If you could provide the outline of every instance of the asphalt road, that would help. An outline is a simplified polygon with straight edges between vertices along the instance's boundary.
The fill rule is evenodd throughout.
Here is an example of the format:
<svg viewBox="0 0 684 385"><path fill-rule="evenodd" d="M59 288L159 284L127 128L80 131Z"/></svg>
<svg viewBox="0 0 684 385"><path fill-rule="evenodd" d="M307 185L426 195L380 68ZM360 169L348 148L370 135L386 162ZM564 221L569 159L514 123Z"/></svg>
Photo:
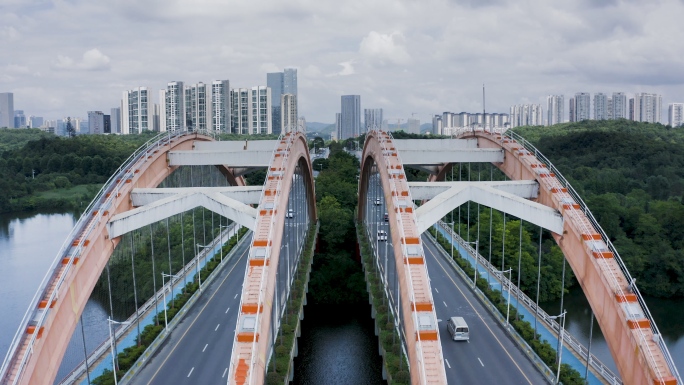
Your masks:
<svg viewBox="0 0 684 385"><path fill-rule="evenodd" d="M464 282L439 254L438 246L433 243L426 235L422 237L438 322L448 384L547 384L542 375L506 333L502 326L497 322L475 296L471 290L471 282ZM453 316L462 316L469 325L470 341L452 341L446 327L447 320Z"/></svg>

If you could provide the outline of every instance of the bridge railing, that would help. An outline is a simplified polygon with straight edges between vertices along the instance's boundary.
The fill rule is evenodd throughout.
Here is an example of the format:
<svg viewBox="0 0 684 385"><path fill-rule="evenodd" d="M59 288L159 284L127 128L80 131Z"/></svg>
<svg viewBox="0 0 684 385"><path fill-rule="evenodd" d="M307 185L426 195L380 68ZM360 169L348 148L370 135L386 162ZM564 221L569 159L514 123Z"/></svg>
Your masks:
<svg viewBox="0 0 684 385"><path fill-rule="evenodd" d="M478 264L485 268L490 276L494 277L501 283L502 289L502 294L504 286L511 293L511 297L521 302L554 331L558 335L560 335L560 325L542 309L530 298L512 282L508 278L505 274L498 270L485 258L481 255L467 242L461 237L446 223L439 221L437 225L449 232L451 237L472 256L478 259ZM616 375L592 353L589 358L589 364L605 379L608 384L617 385L623 384L620 378ZM566 331L563 335L563 339L565 344L573 349L580 357L585 358L589 355L589 350L576 338Z"/></svg>
<svg viewBox="0 0 684 385"><path fill-rule="evenodd" d="M643 297L637 287L634 278L632 277L614 245L578 193L562 175L558 169L533 145L522 136L508 129L502 136L506 136L521 145L532 154L550 170L575 201L593 226L593 230L600 234L603 241L614 255L614 259L627 280L631 290L636 297L647 318L650 322L650 326L657 343L661 350L670 370L680 384L682 380L669 351L656 324L655 320L652 316ZM647 338L643 333L639 333L642 341L646 342ZM655 363L655 358L650 356L651 352L649 349L648 354L652 363ZM653 369L658 367L654 364Z"/></svg>
<svg viewBox="0 0 684 385"><path fill-rule="evenodd" d="M126 177L129 173L131 177L135 174L133 170L138 163L146 160L146 155L169 143L175 138L188 134L201 134L213 136L213 132L198 131L194 132L182 131L175 131L161 133L150 139L136 150L123 162L106 182L86 208L81 216L65 240L42 280L28 307L14 336L12 342L0 368L0 381L7 383L12 361L27 335L28 326L34 327L34 332L30 334L29 340L20 361L12 383L16 383L21 377L29 358L33 353L33 347L41 334L41 329L44 325L51 308L50 304L57 300L57 295L72 267L74 259L79 257L87 243L85 242L104 215L104 211L111 206L117 194L126 183ZM49 288L52 288L44 309L40 308L41 299L45 297Z"/></svg>

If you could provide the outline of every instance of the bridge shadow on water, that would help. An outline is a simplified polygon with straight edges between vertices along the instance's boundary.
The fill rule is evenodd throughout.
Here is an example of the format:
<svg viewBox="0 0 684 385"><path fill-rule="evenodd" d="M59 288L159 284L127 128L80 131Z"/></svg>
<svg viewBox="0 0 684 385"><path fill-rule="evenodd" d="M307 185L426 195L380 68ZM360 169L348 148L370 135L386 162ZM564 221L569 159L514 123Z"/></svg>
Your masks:
<svg viewBox="0 0 684 385"><path fill-rule="evenodd" d="M345 305L339 306L310 304L305 307L301 336L299 340L299 354L294 363L294 379L292 383L296 385L331 384L387 384L382 378L382 359L378 352L378 340L374 333L374 325L370 305Z"/></svg>

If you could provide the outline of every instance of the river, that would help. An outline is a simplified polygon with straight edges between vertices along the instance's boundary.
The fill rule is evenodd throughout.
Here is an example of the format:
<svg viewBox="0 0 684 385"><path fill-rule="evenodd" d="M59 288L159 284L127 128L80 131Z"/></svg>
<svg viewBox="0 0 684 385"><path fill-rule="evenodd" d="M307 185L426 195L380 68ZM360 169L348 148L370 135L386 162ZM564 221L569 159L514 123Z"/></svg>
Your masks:
<svg viewBox="0 0 684 385"><path fill-rule="evenodd" d="M32 297L55 256L77 219L73 214L66 212L45 212L34 213L0 214L0 307L4 315L0 319L0 355L4 357ZM361 362L366 366L359 367L353 378L361 380L354 383L381 383L382 379L377 378L378 371L377 340L372 331L372 322L367 311L334 313L329 310L306 307L299 357L295 363L296 372L295 383L317 383L321 376L342 374L335 368L347 367L342 362L328 361L333 357L337 360L346 360L350 363ZM684 317L684 300L666 300L647 297L649 307L680 371L684 370L684 328L681 321ZM588 305L581 291L577 288L565 296L564 307L568 310L567 329L586 346L588 342L590 313ZM96 302L90 300L84 313L84 328L89 351L107 337L106 311ZM69 371L66 367L82 361L83 355L80 324L64 359L64 365L58 377ZM592 351L611 368L616 369L598 326L593 328ZM548 313L554 315L560 313L560 303L542 304ZM316 352L313 356L306 352Z"/></svg>

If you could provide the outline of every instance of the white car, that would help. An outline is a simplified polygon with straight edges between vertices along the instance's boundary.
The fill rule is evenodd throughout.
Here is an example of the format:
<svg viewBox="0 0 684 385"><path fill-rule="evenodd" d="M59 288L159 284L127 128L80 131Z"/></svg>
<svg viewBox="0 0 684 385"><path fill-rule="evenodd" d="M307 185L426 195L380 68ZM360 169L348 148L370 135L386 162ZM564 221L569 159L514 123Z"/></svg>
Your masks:
<svg viewBox="0 0 684 385"><path fill-rule="evenodd" d="M381 201L380 198L376 198L374 202L375 205L377 206L381 205Z"/></svg>
<svg viewBox="0 0 684 385"><path fill-rule="evenodd" d="M286 218L294 218L294 210L292 209L288 209L287 213L286 214Z"/></svg>
<svg viewBox="0 0 684 385"><path fill-rule="evenodd" d="M384 230L379 230L378 233L378 241L387 241L387 232Z"/></svg>

